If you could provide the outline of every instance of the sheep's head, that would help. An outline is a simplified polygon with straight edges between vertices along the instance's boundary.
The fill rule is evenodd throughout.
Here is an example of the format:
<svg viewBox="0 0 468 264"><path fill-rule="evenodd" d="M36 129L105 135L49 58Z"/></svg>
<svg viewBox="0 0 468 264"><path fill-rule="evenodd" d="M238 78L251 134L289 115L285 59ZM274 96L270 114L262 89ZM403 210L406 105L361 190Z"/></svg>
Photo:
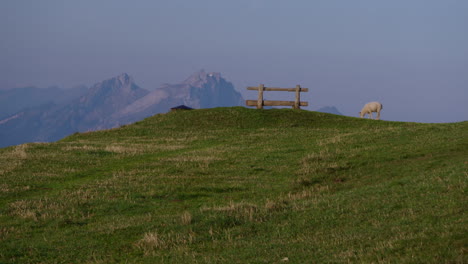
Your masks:
<svg viewBox="0 0 468 264"><path fill-rule="evenodd" d="M359 112L359 115L362 119L364 115L363 112Z"/></svg>

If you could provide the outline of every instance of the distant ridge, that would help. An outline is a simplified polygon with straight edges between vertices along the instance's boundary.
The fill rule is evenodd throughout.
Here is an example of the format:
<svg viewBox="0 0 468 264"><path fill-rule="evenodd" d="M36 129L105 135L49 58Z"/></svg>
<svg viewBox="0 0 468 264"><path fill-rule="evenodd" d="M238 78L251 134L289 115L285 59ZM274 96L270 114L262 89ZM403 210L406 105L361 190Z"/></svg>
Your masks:
<svg viewBox="0 0 468 264"><path fill-rule="evenodd" d="M26 108L32 108L49 103L54 103L58 104L70 102L75 99L78 98L86 93L88 88L85 86L77 86L69 89L65 89L57 87L40 88L34 87L26 87L4 90L0 90L0 121Z"/></svg>
<svg viewBox="0 0 468 264"><path fill-rule="evenodd" d="M323 107L315 111L320 112L333 114L340 115L344 115L334 106L327 106Z"/></svg>

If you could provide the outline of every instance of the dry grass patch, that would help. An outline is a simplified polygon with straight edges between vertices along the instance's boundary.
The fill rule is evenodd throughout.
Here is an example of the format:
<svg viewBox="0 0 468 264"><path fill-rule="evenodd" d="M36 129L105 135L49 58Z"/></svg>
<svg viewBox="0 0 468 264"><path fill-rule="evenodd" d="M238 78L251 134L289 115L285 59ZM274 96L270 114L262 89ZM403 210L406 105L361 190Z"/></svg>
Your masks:
<svg viewBox="0 0 468 264"><path fill-rule="evenodd" d="M104 151L118 154L129 155L139 155L148 153L152 153L160 151L177 150L185 148L186 146L185 144L171 143L164 143L153 141L147 141L149 142L134 143L136 142L130 143L113 143L106 145L99 144L99 145L92 142L88 142L85 144L68 144L60 148L64 151L68 151L70 152L77 151Z"/></svg>
<svg viewBox="0 0 468 264"><path fill-rule="evenodd" d="M302 177L296 180L299 185L307 186L319 183L312 179L307 177L311 176L313 177L318 176L323 177L327 175L330 176L337 172L342 171L349 169L351 165L349 164L348 160L356 155L354 154L344 153L346 151L338 148L331 150L329 148L325 148L317 152L309 154L302 159L297 174ZM346 158L342 157L346 155Z"/></svg>
<svg viewBox="0 0 468 264"><path fill-rule="evenodd" d="M211 148L207 150L205 149L202 151L188 152L181 155L171 156L157 160L161 163L165 164L169 163L176 168L192 168L194 167L203 171L204 171L212 167L213 163L224 160L225 153L226 151L215 148Z"/></svg>
<svg viewBox="0 0 468 264"><path fill-rule="evenodd" d="M115 190L119 190L123 188L127 188L130 186L140 186L142 187L147 184L149 179L159 176L160 171L157 169L153 169L149 168L147 169L143 168L141 169L137 169L122 171L116 171L112 173L112 177L98 181L93 185L101 190L110 189Z"/></svg>
<svg viewBox="0 0 468 264"><path fill-rule="evenodd" d="M13 202L9 204L8 209L9 215L25 219L33 220L34 221L43 220L51 218L61 218L64 207L63 203L52 201L47 198L36 200L21 200Z"/></svg>
<svg viewBox="0 0 468 264"><path fill-rule="evenodd" d="M261 218L259 214L260 210L257 205L252 204L248 203L235 203L232 200L227 206L211 207L203 207L200 209L202 213L206 212L210 212L222 213L227 216L235 218L236 220L251 221L257 221Z"/></svg>
<svg viewBox="0 0 468 264"><path fill-rule="evenodd" d="M0 227L0 241L8 239L10 237L18 232L17 228L13 227Z"/></svg>
<svg viewBox="0 0 468 264"><path fill-rule="evenodd" d="M192 216L190 212L186 211L184 211L181 216L181 223L184 225L190 225L192 222Z"/></svg>
<svg viewBox="0 0 468 264"><path fill-rule="evenodd" d="M145 147L137 145L121 145L113 144L109 146L107 146L103 149L106 151L120 154L133 155L145 153L146 151Z"/></svg>
<svg viewBox="0 0 468 264"><path fill-rule="evenodd" d="M61 150L66 151L74 151L79 150L90 151L94 151L99 150L101 149L95 146L87 145L67 145L61 148L63 149Z"/></svg>
<svg viewBox="0 0 468 264"><path fill-rule="evenodd" d="M221 158L214 156L206 156L202 155L198 156L188 155L190 156L184 155L182 156L177 156L160 159L161 162L170 162L176 167L184 167L188 165L186 164L192 164L191 166L195 165L198 168L203 170L207 169L211 166L213 162L222 160Z"/></svg>
<svg viewBox="0 0 468 264"><path fill-rule="evenodd" d="M283 211L289 208L290 208L290 204L289 200L283 199L273 200L267 199L267 200L264 207L269 212L278 212Z"/></svg>
<svg viewBox="0 0 468 264"><path fill-rule="evenodd" d="M55 173L49 172L34 172L32 175L34 176L32 177L49 178L54 178L63 177L63 174L59 173L60 172Z"/></svg>
<svg viewBox="0 0 468 264"><path fill-rule="evenodd" d="M352 139L353 141L353 137L356 137L356 133L344 133L342 134L338 134L334 136L323 139L317 141L317 145L321 147L328 145L332 145L340 143L344 143L349 144Z"/></svg>
<svg viewBox="0 0 468 264"><path fill-rule="evenodd" d="M0 156L0 176L10 172L14 170L18 167L22 165L23 163L28 157L27 149L29 148L29 144L21 144L23 145L18 145L10 148L6 151L3 151Z"/></svg>
<svg viewBox="0 0 468 264"><path fill-rule="evenodd" d="M59 196L61 197L69 203L74 204L82 204L87 202L93 200L97 199L102 196L102 192L91 186L82 186L84 187L80 188L75 191L68 192L64 192Z"/></svg>
<svg viewBox="0 0 468 264"><path fill-rule="evenodd" d="M86 219L91 217L90 213L80 209L81 206L98 199L102 199L102 194L97 189L89 188L85 186L74 191L63 191L59 193L58 198L49 198L47 197L35 200L20 200L13 202L8 205L8 214L12 216L35 221L54 219L64 219L71 216L80 218L81 219Z"/></svg>
<svg viewBox="0 0 468 264"><path fill-rule="evenodd" d="M312 190L308 189L297 192L294 193L290 192L287 194L287 198L288 200L293 201L307 199L316 195ZM326 187L328 187L327 185Z"/></svg>
<svg viewBox="0 0 468 264"><path fill-rule="evenodd" d="M206 163L207 162L209 163L213 161L217 161L222 160L221 158L213 156L194 156L190 155L192 156L179 156L171 157L160 159L162 161L181 162L202 162Z"/></svg>
<svg viewBox="0 0 468 264"><path fill-rule="evenodd" d="M30 190L32 188L29 185L25 186L14 186L14 187L8 184L0 184L0 192L3 193L12 193L17 192Z"/></svg>
<svg viewBox="0 0 468 264"><path fill-rule="evenodd" d="M189 231L187 234L181 234L172 232L167 234L161 234L157 232L149 232L144 234L143 238L136 242L135 245L137 248L143 251L145 255L154 255L157 250L166 250L181 246L189 245L195 242L196 236L194 232Z"/></svg>
<svg viewBox="0 0 468 264"><path fill-rule="evenodd" d="M1 162L0 160L0 176L4 175L10 172L15 170L17 167L21 166L22 162L21 160L13 160L15 159L8 160L4 158Z"/></svg>
<svg viewBox="0 0 468 264"><path fill-rule="evenodd" d="M21 144L23 145L19 145L15 146L12 152L12 155L17 158L22 159L26 159L28 156L26 152L27 148L28 150L28 145L26 144Z"/></svg>

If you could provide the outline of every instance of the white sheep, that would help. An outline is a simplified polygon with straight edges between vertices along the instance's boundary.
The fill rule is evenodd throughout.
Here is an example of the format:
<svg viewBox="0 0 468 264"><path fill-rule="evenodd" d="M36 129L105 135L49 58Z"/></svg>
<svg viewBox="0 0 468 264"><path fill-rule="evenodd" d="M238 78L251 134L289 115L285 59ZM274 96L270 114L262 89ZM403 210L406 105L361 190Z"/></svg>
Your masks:
<svg viewBox="0 0 468 264"><path fill-rule="evenodd" d="M365 117L366 114L370 115L369 116L369 118L373 118L372 113L373 112L377 112L377 115L376 120L379 120L380 118L380 112L383 108L383 106L381 103L377 102L372 102L368 103L362 108L361 112L359 112L361 118Z"/></svg>

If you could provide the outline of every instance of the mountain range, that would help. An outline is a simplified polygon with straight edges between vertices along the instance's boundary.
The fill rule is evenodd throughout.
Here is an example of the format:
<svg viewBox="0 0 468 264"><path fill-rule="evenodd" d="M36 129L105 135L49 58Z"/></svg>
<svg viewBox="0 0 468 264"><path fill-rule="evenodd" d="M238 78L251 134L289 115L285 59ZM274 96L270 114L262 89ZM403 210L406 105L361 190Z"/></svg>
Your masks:
<svg viewBox="0 0 468 264"><path fill-rule="evenodd" d="M166 84L152 92L136 85L132 77L125 73L110 79L97 83L90 88L80 87L66 91L58 88L43 89L33 88L14 89L0 92L0 100L3 110L0 107L0 147L14 145L29 142L46 142L55 141L73 133L91 131L111 128L138 121L155 114L168 112L172 106L185 105L194 108L204 108L238 106L244 105L244 100L239 92L235 90L233 85L222 77L220 73L212 72L208 73L202 70L192 75L180 84Z"/></svg>

